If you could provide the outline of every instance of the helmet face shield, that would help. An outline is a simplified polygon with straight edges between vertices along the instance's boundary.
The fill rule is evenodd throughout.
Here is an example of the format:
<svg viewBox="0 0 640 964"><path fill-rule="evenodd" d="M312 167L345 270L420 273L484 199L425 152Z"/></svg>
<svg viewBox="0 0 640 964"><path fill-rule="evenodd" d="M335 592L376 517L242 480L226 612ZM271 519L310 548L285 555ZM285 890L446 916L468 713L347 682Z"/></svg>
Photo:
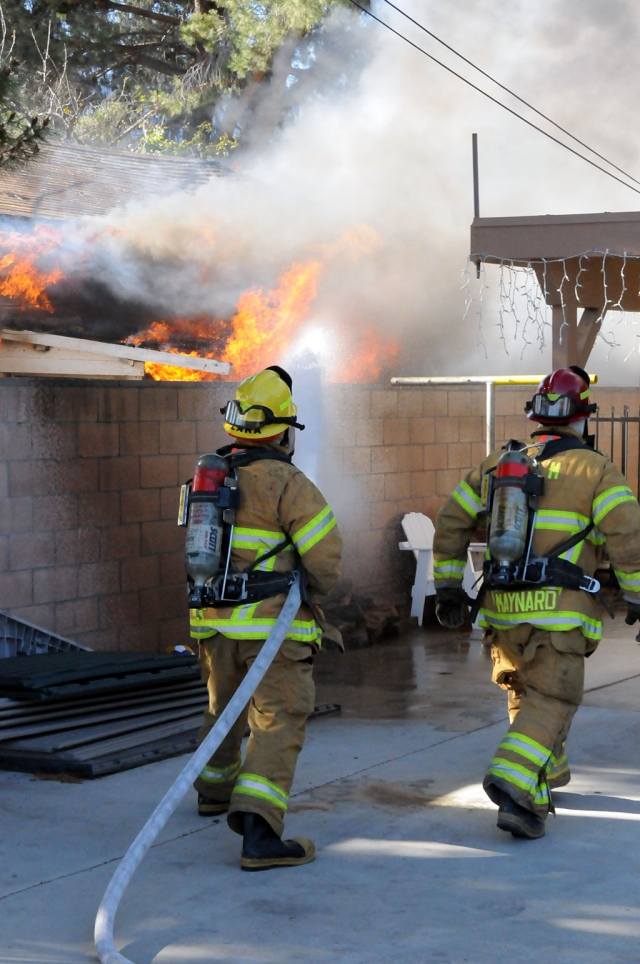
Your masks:
<svg viewBox="0 0 640 964"><path fill-rule="evenodd" d="M269 409L262 406L247 406L244 411L239 403L234 400L230 400L224 409L221 409L225 422L231 426L244 431L255 432L276 421L272 413Z"/></svg>
<svg viewBox="0 0 640 964"><path fill-rule="evenodd" d="M539 393L535 395L529 405L529 411L535 416L540 416L545 418L562 419L566 419L576 415L581 410L575 399L568 395L556 395Z"/></svg>

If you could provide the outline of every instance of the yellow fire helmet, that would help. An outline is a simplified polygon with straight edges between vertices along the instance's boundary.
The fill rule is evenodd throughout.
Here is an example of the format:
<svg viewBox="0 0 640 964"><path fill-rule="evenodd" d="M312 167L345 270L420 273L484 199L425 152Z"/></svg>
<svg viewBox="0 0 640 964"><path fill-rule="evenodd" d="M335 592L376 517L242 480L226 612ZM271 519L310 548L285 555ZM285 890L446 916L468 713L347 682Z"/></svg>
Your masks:
<svg viewBox="0 0 640 964"><path fill-rule="evenodd" d="M267 439L276 437L291 427L305 429L296 419L297 408L292 399L291 391L292 381L287 372L276 365L245 379L238 387L234 400L228 402L226 406L220 410L224 417L224 430L233 437L252 439Z"/></svg>

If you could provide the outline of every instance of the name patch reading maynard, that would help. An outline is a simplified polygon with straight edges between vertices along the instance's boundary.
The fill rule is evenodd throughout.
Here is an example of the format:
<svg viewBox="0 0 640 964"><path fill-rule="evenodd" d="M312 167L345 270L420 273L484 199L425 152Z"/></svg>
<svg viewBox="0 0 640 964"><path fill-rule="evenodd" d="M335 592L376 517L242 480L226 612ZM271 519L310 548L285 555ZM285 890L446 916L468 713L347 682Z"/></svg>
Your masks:
<svg viewBox="0 0 640 964"><path fill-rule="evenodd" d="M555 610L558 590L552 589L535 590L498 593L494 592L493 595L497 612L501 614L551 611Z"/></svg>

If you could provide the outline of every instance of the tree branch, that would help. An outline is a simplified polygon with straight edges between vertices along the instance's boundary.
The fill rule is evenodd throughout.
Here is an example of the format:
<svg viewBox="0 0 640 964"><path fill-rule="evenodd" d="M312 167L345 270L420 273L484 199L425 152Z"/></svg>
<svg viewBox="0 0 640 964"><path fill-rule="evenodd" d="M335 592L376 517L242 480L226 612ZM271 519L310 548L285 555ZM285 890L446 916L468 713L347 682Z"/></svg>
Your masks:
<svg viewBox="0 0 640 964"><path fill-rule="evenodd" d="M180 25L181 21L180 19L164 14L145 9L129 4L118 2L115 0L94 0L95 5L109 9L114 9L133 14L156 21L176 26Z"/></svg>

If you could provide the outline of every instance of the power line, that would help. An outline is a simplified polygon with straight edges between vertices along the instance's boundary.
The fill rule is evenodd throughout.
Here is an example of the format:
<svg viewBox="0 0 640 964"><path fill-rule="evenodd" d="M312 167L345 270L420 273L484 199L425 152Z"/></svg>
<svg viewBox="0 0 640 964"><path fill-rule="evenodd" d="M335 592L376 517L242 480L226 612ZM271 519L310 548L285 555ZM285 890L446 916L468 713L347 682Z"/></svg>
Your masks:
<svg viewBox="0 0 640 964"><path fill-rule="evenodd" d="M640 190L617 176L591 159L585 156L494 97L438 59L383 20L378 17L355 0L349 0L354 6L434 62L494 103L552 141L634 192L640 194Z"/></svg>
<svg viewBox="0 0 640 964"><path fill-rule="evenodd" d="M384 2L456 56L524 105L593 154L634 182L640 185L640 180L634 177L574 135L523 98L474 63L419 22L389 0L384 0Z"/></svg>

